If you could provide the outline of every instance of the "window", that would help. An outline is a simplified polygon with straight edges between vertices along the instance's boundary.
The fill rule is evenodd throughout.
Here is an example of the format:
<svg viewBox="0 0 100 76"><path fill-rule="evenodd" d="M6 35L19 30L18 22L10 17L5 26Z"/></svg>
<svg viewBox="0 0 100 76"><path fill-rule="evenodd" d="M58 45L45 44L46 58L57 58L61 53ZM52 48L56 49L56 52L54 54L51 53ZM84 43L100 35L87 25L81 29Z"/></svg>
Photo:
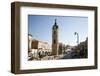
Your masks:
<svg viewBox="0 0 100 76"><path fill-rule="evenodd" d="M55 38L53 42L54 42L55 45L56 41Z"/></svg>

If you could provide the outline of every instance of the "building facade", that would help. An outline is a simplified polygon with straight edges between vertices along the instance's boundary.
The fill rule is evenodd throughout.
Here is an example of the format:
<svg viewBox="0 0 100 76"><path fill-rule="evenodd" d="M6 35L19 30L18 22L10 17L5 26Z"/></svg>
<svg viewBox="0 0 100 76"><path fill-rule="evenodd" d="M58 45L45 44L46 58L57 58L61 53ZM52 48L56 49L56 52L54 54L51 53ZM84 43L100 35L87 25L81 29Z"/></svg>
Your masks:
<svg viewBox="0 0 100 76"><path fill-rule="evenodd" d="M46 42L41 41L33 39L32 42L32 49L37 49L43 51L47 51L48 53L51 49L50 45Z"/></svg>
<svg viewBox="0 0 100 76"><path fill-rule="evenodd" d="M32 49L32 35L30 34L28 34L28 51L29 53Z"/></svg>

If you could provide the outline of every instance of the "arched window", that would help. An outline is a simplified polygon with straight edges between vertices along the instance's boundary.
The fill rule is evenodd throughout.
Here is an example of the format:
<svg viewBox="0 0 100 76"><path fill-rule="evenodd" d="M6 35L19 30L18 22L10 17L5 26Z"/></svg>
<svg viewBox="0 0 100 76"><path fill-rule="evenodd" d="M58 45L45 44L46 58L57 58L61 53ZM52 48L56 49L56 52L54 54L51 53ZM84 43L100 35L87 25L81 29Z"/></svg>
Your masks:
<svg viewBox="0 0 100 76"><path fill-rule="evenodd" d="M55 45L56 41L55 38L53 42L54 42Z"/></svg>

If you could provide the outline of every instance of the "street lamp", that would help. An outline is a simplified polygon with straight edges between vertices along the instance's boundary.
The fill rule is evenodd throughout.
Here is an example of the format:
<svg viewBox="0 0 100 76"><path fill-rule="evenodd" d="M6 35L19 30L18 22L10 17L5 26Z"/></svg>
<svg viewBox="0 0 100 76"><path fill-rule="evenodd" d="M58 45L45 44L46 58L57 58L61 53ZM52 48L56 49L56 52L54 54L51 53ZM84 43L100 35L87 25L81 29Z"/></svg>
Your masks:
<svg viewBox="0 0 100 76"><path fill-rule="evenodd" d="M78 46L79 43L79 36L77 32L75 32L74 35L77 35L77 41L76 42Z"/></svg>
<svg viewBox="0 0 100 76"><path fill-rule="evenodd" d="M77 42L76 40L77 46L77 52L79 53L80 52L79 49L79 36L77 32L75 32L74 35L77 35Z"/></svg>

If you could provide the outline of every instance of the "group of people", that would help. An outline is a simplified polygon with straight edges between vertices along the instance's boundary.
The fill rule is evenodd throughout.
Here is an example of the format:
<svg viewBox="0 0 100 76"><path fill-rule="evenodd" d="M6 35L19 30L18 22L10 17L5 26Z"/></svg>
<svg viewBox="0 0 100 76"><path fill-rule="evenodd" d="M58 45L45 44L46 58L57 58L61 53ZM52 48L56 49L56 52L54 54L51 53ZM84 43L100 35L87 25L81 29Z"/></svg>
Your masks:
<svg viewBox="0 0 100 76"><path fill-rule="evenodd" d="M51 54L51 52L41 50L33 49L32 51L28 53L28 60L39 60L46 56L50 56Z"/></svg>

